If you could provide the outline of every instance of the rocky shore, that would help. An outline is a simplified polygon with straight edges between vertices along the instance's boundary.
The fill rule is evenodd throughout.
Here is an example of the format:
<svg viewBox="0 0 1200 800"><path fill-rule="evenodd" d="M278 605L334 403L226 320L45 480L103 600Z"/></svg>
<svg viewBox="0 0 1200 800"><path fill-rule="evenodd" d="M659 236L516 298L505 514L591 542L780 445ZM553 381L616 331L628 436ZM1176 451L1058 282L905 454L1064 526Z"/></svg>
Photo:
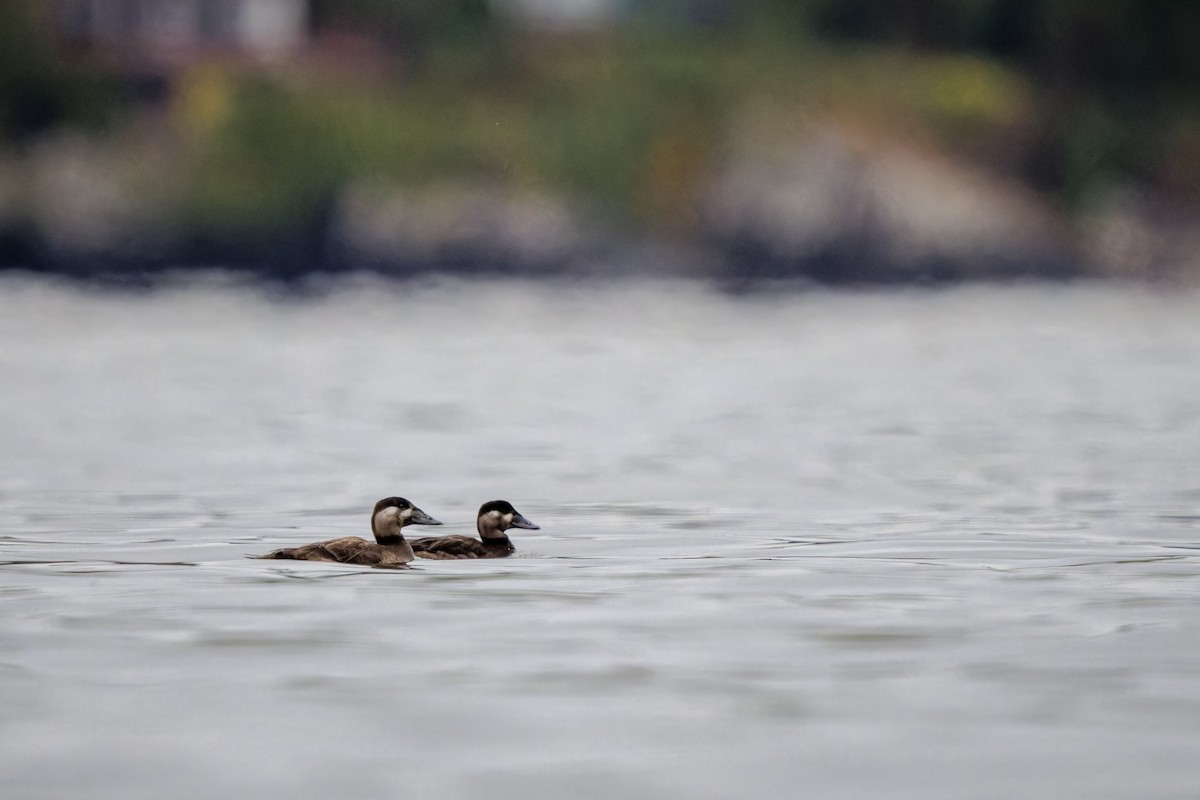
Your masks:
<svg viewBox="0 0 1200 800"><path fill-rule="evenodd" d="M939 155L901 146L864 145L829 127L781 147L730 152L681 218L685 224L668 231L630 229L576 200L492 183L448 183L417 188L358 181L321 200L305 223L272 230L248 227L221 236L189 230L174 203L171 154L155 148L115 150L78 137L60 137L21 157L0 162L0 267L107 280L144 280L166 270L222 268L288 281L317 273L364 271L399 277L431 272L462 275L491 273L552 276L683 275L736 283L785 280L841 285L1093 277L1195 283L1200 277L1200 215L1168 204L1169 214L1132 189L1085 218L1068 219L1026 188Z"/></svg>

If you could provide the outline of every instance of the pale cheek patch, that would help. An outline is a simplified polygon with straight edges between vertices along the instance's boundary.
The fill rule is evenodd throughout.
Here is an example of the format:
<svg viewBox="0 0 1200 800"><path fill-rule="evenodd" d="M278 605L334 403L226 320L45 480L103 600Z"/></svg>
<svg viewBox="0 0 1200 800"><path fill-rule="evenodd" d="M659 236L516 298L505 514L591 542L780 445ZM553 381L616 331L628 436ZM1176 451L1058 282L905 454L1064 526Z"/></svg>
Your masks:
<svg viewBox="0 0 1200 800"><path fill-rule="evenodd" d="M375 519L377 529L383 529L387 524L395 519L399 514L399 509L394 506L388 506L377 513Z"/></svg>
<svg viewBox="0 0 1200 800"><path fill-rule="evenodd" d="M481 534L498 532L502 533L505 527L503 517L498 511L490 511L479 519L478 527Z"/></svg>
<svg viewBox="0 0 1200 800"><path fill-rule="evenodd" d="M411 519L414 512L414 508L408 508L399 512L399 516L403 521L407 521ZM390 511L391 510L395 511L397 509L395 507L391 507Z"/></svg>

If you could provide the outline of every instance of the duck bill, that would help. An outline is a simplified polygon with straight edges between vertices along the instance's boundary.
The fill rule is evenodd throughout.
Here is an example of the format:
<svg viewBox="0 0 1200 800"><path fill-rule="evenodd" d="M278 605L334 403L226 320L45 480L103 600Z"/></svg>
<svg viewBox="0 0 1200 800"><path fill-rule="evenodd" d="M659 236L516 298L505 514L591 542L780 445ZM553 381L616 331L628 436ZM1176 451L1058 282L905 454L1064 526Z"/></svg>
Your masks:
<svg viewBox="0 0 1200 800"><path fill-rule="evenodd" d="M513 517L509 527L515 528L528 529L540 529L538 525L532 522L517 512Z"/></svg>
<svg viewBox="0 0 1200 800"><path fill-rule="evenodd" d="M419 509L414 507L413 512L408 521L409 524L433 525L440 525L444 524Z"/></svg>

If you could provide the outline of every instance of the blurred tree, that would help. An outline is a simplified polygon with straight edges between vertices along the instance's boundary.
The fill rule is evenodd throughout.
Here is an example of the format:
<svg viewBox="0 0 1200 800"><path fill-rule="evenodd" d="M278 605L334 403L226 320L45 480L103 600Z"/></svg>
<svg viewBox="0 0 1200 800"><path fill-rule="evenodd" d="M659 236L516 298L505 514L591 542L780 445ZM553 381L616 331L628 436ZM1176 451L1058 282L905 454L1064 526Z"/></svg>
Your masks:
<svg viewBox="0 0 1200 800"><path fill-rule="evenodd" d="M30 0L6 0L0 3L0 135L7 139L24 139L60 122L95 123L104 121L118 98L115 83L106 76L66 67L56 58L49 41L43 13L49 10Z"/></svg>
<svg viewBox="0 0 1200 800"><path fill-rule="evenodd" d="M315 30L331 27L350 27L369 31L384 43L397 49L410 62L420 63L429 49L436 43L477 40L491 34L495 20L487 0L445 0L438 2L423 0L312 0L311 19Z"/></svg>
<svg viewBox="0 0 1200 800"><path fill-rule="evenodd" d="M743 14L770 21L769 29L789 35L867 41L894 46L976 52L1019 59L1030 69L1053 80L1058 87L1096 87L1114 96L1153 89L1164 84L1200 92L1200 3L1183 0L752 0L745 5Z"/></svg>
<svg viewBox="0 0 1200 800"><path fill-rule="evenodd" d="M41 39L31 3L17 1L0 4L0 106L0 128L6 136L18 136L45 126L58 114L58 99L55 95L49 64L38 44Z"/></svg>
<svg viewBox="0 0 1200 800"><path fill-rule="evenodd" d="M1200 111L1200 3L1187 0L749 0L742 13L759 22L751 30L807 41L861 42L916 51L956 52L1002 58L1029 74L1040 90L1036 123L1038 130L1025 163L1025 176L1032 184L1060 194L1072 206L1086 201L1093 189L1116 175L1145 179L1164 171L1164 160L1173 157L1166 141L1175 127L1197 128Z"/></svg>
<svg viewBox="0 0 1200 800"><path fill-rule="evenodd" d="M1119 92L1131 87L1145 89L1165 79L1170 80L1194 68L1200 37L1200 5L1180 0L839 0L811 0L807 5L811 27L817 34L837 38L855 38L902 46L969 51L1017 58L1035 73L1062 88L1094 87Z"/></svg>

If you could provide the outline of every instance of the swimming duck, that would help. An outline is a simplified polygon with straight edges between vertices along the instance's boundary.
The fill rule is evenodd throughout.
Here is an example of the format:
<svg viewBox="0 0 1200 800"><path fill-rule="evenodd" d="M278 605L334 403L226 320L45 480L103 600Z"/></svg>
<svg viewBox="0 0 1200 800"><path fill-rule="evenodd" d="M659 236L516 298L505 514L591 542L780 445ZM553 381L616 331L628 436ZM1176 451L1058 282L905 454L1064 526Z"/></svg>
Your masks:
<svg viewBox="0 0 1200 800"><path fill-rule="evenodd" d="M375 505L371 518L371 527L376 543L354 536L344 537L293 548L283 548L258 557L264 559L286 559L324 561L377 566L400 566L414 559L413 549L403 536L402 528L409 524L437 525L441 523L402 498L393 496L379 500Z"/></svg>
<svg viewBox="0 0 1200 800"><path fill-rule="evenodd" d="M480 507L477 518L477 529L480 539L462 535L417 538L411 542L412 549L418 557L429 559L504 558L516 551L505 531L510 528L536 529L540 527L524 517L507 501L497 500L485 503Z"/></svg>

